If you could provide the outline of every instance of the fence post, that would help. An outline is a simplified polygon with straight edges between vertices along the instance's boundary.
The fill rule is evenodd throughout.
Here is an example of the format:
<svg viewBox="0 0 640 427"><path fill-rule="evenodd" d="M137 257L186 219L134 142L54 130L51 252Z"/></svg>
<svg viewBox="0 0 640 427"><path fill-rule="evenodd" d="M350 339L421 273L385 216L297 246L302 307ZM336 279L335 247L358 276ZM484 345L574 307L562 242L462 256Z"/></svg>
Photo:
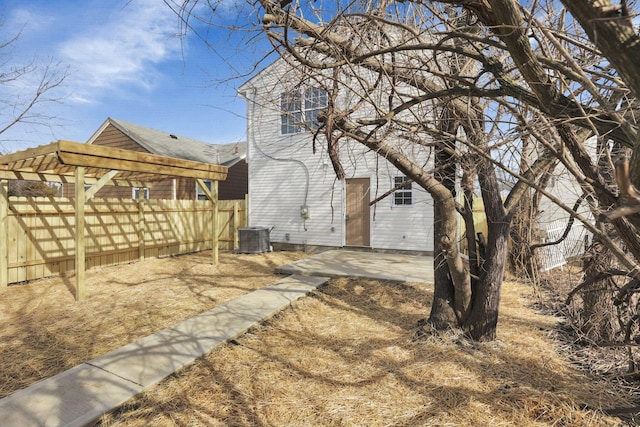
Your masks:
<svg viewBox="0 0 640 427"><path fill-rule="evenodd" d="M245 193L244 204L244 216L243 227L248 227L249 225L249 197L248 192L246 195Z"/></svg>
<svg viewBox="0 0 640 427"><path fill-rule="evenodd" d="M8 180L0 180L0 288L7 287L8 285L8 202L9 204L8 195Z"/></svg>
<svg viewBox="0 0 640 427"><path fill-rule="evenodd" d="M233 245L232 250L236 250L239 246L239 235L238 230L240 226L239 209L239 201L235 199L234 203L233 218Z"/></svg>

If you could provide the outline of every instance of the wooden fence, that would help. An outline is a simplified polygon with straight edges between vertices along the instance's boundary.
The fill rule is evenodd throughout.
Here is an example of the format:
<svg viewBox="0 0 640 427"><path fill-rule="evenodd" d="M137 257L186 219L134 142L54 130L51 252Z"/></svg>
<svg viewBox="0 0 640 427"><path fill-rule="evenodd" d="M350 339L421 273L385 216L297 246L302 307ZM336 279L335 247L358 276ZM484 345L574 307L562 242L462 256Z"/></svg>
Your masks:
<svg viewBox="0 0 640 427"><path fill-rule="evenodd" d="M86 267L105 266L131 262L142 259L175 255L211 249L213 220L211 202L194 200L146 200L118 199L90 199L85 206L85 231ZM7 245L8 259L8 283L15 283L64 273L75 269L75 250L74 239L75 221L73 200L60 198L35 198L11 197L9 201L8 218L8 239L0 245ZM237 246L237 229L247 225L246 200L218 201L219 248L223 250L231 250Z"/></svg>
<svg viewBox="0 0 640 427"><path fill-rule="evenodd" d="M485 240L488 236L488 228L486 216L482 199L478 197L479 198L474 198L473 205L473 219L476 236L475 237L477 240L477 233L482 233ZM469 254L468 244L466 238L466 229L464 221L459 217L460 225L460 248L463 253L467 255Z"/></svg>

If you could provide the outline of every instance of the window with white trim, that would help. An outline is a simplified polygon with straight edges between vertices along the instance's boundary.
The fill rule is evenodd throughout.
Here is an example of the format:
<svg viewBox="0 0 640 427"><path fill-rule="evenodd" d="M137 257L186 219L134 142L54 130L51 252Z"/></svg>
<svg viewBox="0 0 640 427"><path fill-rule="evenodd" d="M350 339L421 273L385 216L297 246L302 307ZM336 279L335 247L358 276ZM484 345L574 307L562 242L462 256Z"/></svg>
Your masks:
<svg viewBox="0 0 640 427"><path fill-rule="evenodd" d="M196 200L208 200L208 198L206 194L197 182L196 183ZM203 181L205 185L210 192L212 191L212 180L210 180L204 179Z"/></svg>
<svg viewBox="0 0 640 427"><path fill-rule="evenodd" d="M412 182L405 182L409 179L405 176L395 176L394 179L394 187L398 189L394 193L393 202L395 206L409 206L413 204Z"/></svg>
<svg viewBox="0 0 640 427"><path fill-rule="evenodd" d="M137 187L133 187L132 190L132 198L134 199L138 199L139 197L141 188ZM150 197L150 193L149 188L145 187L143 189L142 187L143 193L143 198L145 199L149 199Z"/></svg>
<svg viewBox="0 0 640 427"><path fill-rule="evenodd" d="M320 112L327 107L327 93L325 89L311 87L304 90L298 89L281 94L281 134L290 134L299 133L304 131L317 129L320 125L317 119Z"/></svg>

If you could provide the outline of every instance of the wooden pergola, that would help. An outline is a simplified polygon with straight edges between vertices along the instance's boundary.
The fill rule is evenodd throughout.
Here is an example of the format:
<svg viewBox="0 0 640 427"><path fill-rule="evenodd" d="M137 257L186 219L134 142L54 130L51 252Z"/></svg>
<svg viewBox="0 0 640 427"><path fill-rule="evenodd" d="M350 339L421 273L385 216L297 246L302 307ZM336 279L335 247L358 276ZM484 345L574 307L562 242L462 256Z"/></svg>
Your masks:
<svg viewBox="0 0 640 427"><path fill-rule="evenodd" d="M24 180L75 184L75 297L77 301L85 300L85 222L84 217L85 203L95 195L104 185L112 185L144 188L156 181L179 177L194 178L207 197L211 202L213 222L212 227L212 262L218 264L218 217L217 213L218 181L225 181L227 174L227 167L200 162L82 143L61 140L50 144L0 156L0 241L7 242L8 234L8 180ZM8 248L6 244L0 244L0 288L8 286ZM212 181L211 192L204 183L204 179Z"/></svg>

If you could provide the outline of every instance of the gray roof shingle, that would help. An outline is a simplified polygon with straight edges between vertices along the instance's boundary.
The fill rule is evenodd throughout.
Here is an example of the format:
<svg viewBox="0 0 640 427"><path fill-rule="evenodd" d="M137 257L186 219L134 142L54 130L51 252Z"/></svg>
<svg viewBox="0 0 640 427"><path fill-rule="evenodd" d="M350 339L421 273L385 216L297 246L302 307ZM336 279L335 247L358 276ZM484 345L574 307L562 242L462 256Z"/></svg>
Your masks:
<svg viewBox="0 0 640 427"><path fill-rule="evenodd" d="M246 142L242 142L226 144L212 144L135 124L112 118L106 120L151 153L165 156L214 164L219 164L229 167L246 157Z"/></svg>

